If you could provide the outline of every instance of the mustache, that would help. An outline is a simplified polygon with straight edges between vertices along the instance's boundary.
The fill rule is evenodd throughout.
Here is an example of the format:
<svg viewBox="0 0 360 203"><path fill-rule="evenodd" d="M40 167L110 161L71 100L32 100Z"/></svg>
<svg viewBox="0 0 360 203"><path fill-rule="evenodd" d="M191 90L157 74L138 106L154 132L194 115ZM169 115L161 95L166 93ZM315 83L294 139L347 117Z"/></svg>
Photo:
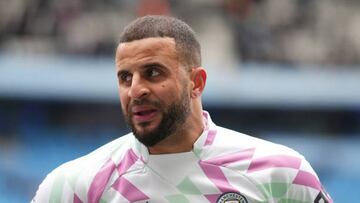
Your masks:
<svg viewBox="0 0 360 203"><path fill-rule="evenodd" d="M159 102L148 100L150 99L134 99L136 100L131 100L133 101L129 104L133 106L136 105L146 105L158 103Z"/></svg>
<svg viewBox="0 0 360 203"><path fill-rule="evenodd" d="M161 102L153 100L145 99L135 99L137 100L132 100L128 106L128 112L132 112L132 108L135 106L146 105L152 106L159 109L162 107Z"/></svg>

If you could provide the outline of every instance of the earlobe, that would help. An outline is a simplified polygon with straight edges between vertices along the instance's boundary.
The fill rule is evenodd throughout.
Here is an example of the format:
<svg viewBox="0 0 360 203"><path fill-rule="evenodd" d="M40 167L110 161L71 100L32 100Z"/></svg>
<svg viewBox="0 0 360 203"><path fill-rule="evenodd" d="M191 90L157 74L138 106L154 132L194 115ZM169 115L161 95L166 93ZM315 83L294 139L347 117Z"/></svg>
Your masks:
<svg viewBox="0 0 360 203"><path fill-rule="evenodd" d="M203 67L199 67L192 70L192 80L193 86L191 96L192 98L196 98L200 97L204 89L206 82L207 75L205 70Z"/></svg>

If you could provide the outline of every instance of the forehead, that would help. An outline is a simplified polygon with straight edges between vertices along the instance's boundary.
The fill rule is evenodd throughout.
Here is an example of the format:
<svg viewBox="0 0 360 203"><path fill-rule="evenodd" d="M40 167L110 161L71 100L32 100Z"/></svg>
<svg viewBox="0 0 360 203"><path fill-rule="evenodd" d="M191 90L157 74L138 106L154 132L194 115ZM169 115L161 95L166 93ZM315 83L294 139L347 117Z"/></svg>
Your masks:
<svg viewBox="0 0 360 203"><path fill-rule="evenodd" d="M149 38L122 43L120 43L117 49L116 54L116 61L118 66L123 64L132 63L137 61L162 59L160 60L173 60L177 59L176 53L175 42L174 38L162 38Z"/></svg>

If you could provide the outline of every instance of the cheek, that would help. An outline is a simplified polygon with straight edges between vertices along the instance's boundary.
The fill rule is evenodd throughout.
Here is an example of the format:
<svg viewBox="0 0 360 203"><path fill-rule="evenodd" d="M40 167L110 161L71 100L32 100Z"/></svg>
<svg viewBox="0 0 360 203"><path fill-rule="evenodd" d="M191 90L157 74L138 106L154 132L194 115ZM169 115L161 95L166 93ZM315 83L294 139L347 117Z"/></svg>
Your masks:
<svg viewBox="0 0 360 203"><path fill-rule="evenodd" d="M163 99L168 100L172 100L178 97L177 94L178 90L179 91L177 87L173 85L169 84L161 84L161 85L158 92L158 96Z"/></svg>
<svg viewBox="0 0 360 203"><path fill-rule="evenodd" d="M120 91L120 89L118 93L119 95L120 103L123 111L127 109L126 107L128 102L128 97L125 95L127 94L123 92L125 91Z"/></svg>
<svg viewBox="0 0 360 203"><path fill-rule="evenodd" d="M185 96L184 92L189 90L185 89L184 88L186 87L179 85L172 87L172 90L168 92L168 96L171 101L171 102L175 102L176 103L182 100L183 98L181 97Z"/></svg>

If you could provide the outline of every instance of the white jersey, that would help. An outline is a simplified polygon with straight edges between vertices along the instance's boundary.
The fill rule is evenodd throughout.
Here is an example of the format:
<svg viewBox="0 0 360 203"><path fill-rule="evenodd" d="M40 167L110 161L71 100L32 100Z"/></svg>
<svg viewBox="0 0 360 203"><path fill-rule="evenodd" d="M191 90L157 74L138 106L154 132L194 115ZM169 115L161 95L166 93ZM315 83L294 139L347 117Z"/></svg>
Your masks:
<svg viewBox="0 0 360 203"><path fill-rule="evenodd" d="M130 133L107 144L87 155L62 165L50 173L39 187L33 202L40 203L63 203L67 202L80 203L127 203L131 202L146 203L258 203L270 202L283 203L303 203L332 202L331 198L323 190L319 179L307 161L298 153L287 147L269 142L217 126L212 122L208 113L204 111L204 120L205 130L194 144L192 152L155 155L149 154L147 148L143 145Z"/></svg>

